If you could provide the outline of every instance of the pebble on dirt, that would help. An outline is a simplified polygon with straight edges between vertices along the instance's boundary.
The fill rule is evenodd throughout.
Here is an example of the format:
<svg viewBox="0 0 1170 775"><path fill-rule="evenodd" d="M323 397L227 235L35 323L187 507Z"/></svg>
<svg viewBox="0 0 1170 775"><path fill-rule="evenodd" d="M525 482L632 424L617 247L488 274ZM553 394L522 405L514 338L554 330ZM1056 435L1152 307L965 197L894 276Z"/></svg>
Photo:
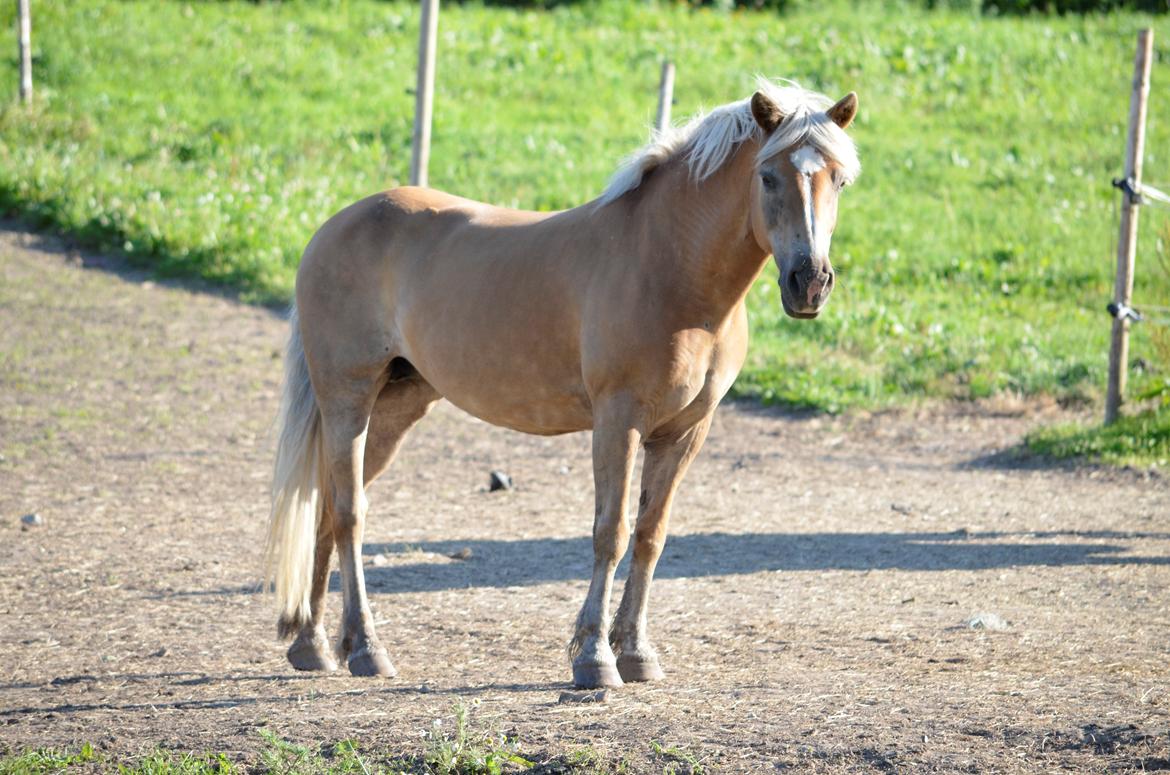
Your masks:
<svg viewBox="0 0 1170 775"><path fill-rule="evenodd" d="M489 491L494 492L502 490L510 490L514 487L510 476L503 472L496 470L490 473Z"/></svg>
<svg viewBox="0 0 1170 775"><path fill-rule="evenodd" d="M998 615L994 613L987 612L975 613L964 622L969 629L996 631L1002 631L1009 628L1008 622Z"/></svg>
<svg viewBox="0 0 1170 775"><path fill-rule="evenodd" d="M40 527L44 525L44 521L41 515L37 513L30 513L22 516L20 520L22 526L22 530L26 530L31 527Z"/></svg>
<svg viewBox="0 0 1170 775"><path fill-rule="evenodd" d="M558 699L558 704L579 703L607 703L609 700L609 692L606 688L601 690L584 692L576 691L565 691L561 693Z"/></svg>
<svg viewBox="0 0 1170 775"><path fill-rule="evenodd" d="M448 555L449 558L459 560L468 560L472 558L473 552L470 547L463 547L457 551Z"/></svg>

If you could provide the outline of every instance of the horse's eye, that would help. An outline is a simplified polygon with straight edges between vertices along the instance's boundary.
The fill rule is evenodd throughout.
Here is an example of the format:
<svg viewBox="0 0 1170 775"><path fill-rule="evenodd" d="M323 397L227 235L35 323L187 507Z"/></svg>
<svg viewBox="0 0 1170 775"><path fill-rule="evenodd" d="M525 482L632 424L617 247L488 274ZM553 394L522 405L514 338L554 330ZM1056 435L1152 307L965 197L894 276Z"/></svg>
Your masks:
<svg viewBox="0 0 1170 775"><path fill-rule="evenodd" d="M769 191L775 190L778 186L779 181L774 174L768 171L765 171L760 174L763 187Z"/></svg>

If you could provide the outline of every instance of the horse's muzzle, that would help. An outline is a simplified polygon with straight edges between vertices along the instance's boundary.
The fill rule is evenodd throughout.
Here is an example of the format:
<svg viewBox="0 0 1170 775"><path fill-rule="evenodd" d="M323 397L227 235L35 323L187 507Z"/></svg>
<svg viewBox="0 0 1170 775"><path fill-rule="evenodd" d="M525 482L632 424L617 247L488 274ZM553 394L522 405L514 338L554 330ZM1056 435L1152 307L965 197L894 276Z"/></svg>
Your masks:
<svg viewBox="0 0 1170 775"><path fill-rule="evenodd" d="M831 293L835 280L835 273L831 270L814 270L807 268L803 271L792 271L780 280L782 306L786 314L796 319L811 319L817 317Z"/></svg>

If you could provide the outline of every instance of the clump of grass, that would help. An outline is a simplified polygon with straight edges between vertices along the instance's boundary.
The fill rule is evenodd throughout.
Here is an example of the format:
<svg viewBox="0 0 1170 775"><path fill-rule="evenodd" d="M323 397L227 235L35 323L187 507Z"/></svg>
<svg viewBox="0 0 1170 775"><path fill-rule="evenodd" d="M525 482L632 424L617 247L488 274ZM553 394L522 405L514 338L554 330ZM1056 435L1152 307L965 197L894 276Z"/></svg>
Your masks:
<svg viewBox="0 0 1170 775"><path fill-rule="evenodd" d="M64 771L70 768L94 762L96 757L91 744L85 743L77 754L72 754L52 749L38 749L13 756L0 758L0 775L39 775Z"/></svg>
<svg viewBox="0 0 1170 775"><path fill-rule="evenodd" d="M664 765L663 771L664 775L700 775L706 771L697 757L690 753L676 746L666 746L651 740L651 750L655 757L663 761Z"/></svg>
<svg viewBox="0 0 1170 775"><path fill-rule="evenodd" d="M406 771L407 763L399 760L392 761L385 767L371 765L361 755L354 740L343 740L333 745L328 758L307 747L283 739L269 730L261 730L260 734L267 744L260 757L261 771L270 775L373 775L377 773L401 773Z"/></svg>
<svg viewBox="0 0 1170 775"><path fill-rule="evenodd" d="M76 754L50 749L39 749L12 756L0 758L0 775L44 775L78 769L116 772L122 775L228 775L239 771L226 754L200 754L157 751L134 763L129 764L106 761L95 752L91 744L85 743Z"/></svg>
<svg viewBox="0 0 1170 775"><path fill-rule="evenodd" d="M535 764L519 754L518 741L505 735L473 730L470 724L468 707L461 702L454 705L454 729L449 734L440 722L436 721L426 736L427 749L423 758L428 771L437 775L499 775L516 767L529 770Z"/></svg>
<svg viewBox="0 0 1170 775"><path fill-rule="evenodd" d="M230 775L239 771L225 754L207 754L156 752L132 766L118 765L117 772L121 775Z"/></svg>
<svg viewBox="0 0 1170 775"><path fill-rule="evenodd" d="M1112 425L1064 424L1040 429L1028 435L1025 442L1028 451L1034 454L1061 460L1080 460L1117 465L1148 466L1165 467L1170 461L1170 404L1164 403L1157 408L1122 417Z"/></svg>

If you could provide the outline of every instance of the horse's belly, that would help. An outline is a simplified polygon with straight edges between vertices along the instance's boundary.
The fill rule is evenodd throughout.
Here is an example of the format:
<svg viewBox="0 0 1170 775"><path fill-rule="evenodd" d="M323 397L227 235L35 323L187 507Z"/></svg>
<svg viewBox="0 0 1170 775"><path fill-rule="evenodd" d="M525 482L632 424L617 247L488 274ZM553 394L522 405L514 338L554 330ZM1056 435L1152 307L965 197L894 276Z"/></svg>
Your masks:
<svg viewBox="0 0 1170 775"><path fill-rule="evenodd" d="M441 352L413 352L407 356L424 379L455 406L488 423L528 433L551 435L588 429L592 427L591 403L579 376L579 369L547 354L505 348L501 351L487 347L468 347L464 341L460 347L443 347Z"/></svg>
<svg viewBox="0 0 1170 775"><path fill-rule="evenodd" d="M485 400L482 392L472 395L445 392L444 397L457 407L488 423L526 433L542 435L554 435L584 430L592 428L592 417L587 402L583 404L573 396L566 396L560 399L548 398L516 403L503 396L495 400Z"/></svg>
<svg viewBox="0 0 1170 775"><path fill-rule="evenodd" d="M582 380L577 285L553 261L513 262L492 252L475 261L465 252L452 252L421 266L403 285L394 306L402 354L439 393L461 409L487 422L529 433L554 434L591 428L591 405Z"/></svg>

